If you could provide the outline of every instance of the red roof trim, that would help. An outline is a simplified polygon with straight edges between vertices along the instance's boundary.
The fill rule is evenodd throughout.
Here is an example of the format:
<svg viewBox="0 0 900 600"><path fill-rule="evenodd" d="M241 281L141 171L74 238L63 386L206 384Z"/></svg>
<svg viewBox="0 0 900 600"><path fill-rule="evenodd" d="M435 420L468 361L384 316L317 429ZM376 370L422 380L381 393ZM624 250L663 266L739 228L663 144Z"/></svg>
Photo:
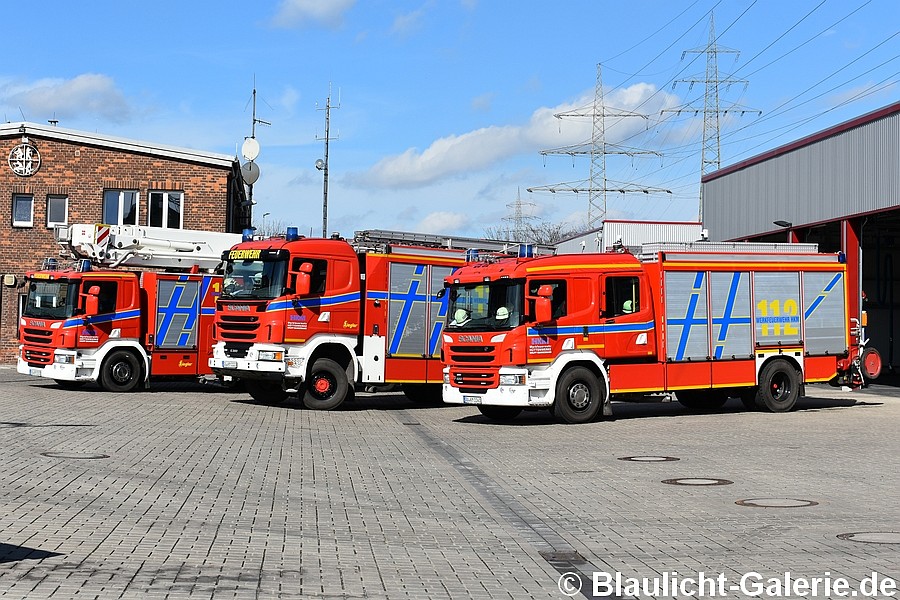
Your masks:
<svg viewBox="0 0 900 600"><path fill-rule="evenodd" d="M900 112L900 101L882 108L795 141L711 173L701 178L701 183L705 183L751 166L790 152L844 132Z"/></svg>

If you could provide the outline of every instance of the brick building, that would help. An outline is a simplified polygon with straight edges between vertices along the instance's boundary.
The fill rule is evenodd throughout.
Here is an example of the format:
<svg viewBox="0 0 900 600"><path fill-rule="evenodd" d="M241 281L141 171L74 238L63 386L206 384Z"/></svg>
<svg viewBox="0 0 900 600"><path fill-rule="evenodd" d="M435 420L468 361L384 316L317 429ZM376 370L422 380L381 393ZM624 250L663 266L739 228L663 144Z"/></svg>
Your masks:
<svg viewBox="0 0 900 600"><path fill-rule="evenodd" d="M54 239L54 226L79 223L129 224L238 233L250 225L251 210L237 157L23 122L0 124L0 149L8 161L0 169L0 305L0 363L15 362L18 317L24 293L22 277L26 271L39 269L45 257L58 257L59 248Z"/></svg>

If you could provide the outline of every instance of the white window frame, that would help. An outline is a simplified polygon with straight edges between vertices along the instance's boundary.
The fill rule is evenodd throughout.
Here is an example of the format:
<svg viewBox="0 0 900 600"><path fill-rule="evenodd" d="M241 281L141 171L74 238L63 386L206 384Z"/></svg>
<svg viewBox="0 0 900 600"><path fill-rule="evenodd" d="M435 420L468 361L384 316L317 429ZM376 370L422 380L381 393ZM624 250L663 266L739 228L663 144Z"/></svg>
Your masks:
<svg viewBox="0 0 900 600"><path fill-rule="evenodd" d="M130 189L120 189L112 188L103 190L103 196L101 209L103 212L103 216L105 216L106 198L107 193L114 192L118 193L117 219L117 223L103 223L109 225L124 225L123 220L123 212L124 198L126 193L133 193L135 197L135 220L134 225L140 224L140 194L138 190Z"/></svg>
<svg viewBox="0 0 900 600"><path fill-rule="evenodd" d="M28 228L33 227L34 217L34 195L32 194L14 193L12 200L12 227L19 227ZM30 199L30 215L28 220L16 220L16 208L17 200L21 198L26 198Z"/></svg>
<svg viewBox="0 0 900 600"><path fill-rule="evenodd" d="M150 226L174 229L182 229L184 218L184 191L178 191L150 190L148 193L147 208L147 225ZM154 194L158 194L162 195L162 223L159 225L151 225L150 221L152 212L151 202L152 203ZM179 205L179 220L176 226L168 224L168 204L170 196L178 196L180 200Z"/></svg>
<svg viewBox="0 0 900 600"><path fill-rule="evenodd" d="M61 194L47 194L46 213L46 226L49 228L53 228L57 225L68 225L68 209L69 199L67 195ZM50 217L50 206L52 200L63 200L64 204L63 211L63 220L59 221L52 221Z"/></svg>

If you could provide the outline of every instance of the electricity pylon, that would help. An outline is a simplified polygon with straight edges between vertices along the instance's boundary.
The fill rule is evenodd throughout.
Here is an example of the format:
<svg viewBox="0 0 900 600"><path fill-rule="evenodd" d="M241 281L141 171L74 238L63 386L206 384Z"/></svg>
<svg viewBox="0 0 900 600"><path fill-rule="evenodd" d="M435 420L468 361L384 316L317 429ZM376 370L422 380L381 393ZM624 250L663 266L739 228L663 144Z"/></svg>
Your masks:
<svg viewBox="0 0 900 600"><path fill-rule="evenodd" d="M588 203L587 224L590 229L598 228L607 217L607 192L632 193L643 193L672 192L659 188L647 188L628 183L615 183L611 186L606 175L606 156L612 154L633 156L642 155L650 155L661 156L658 152L627 147L606 142L605 127L605 119L638 117L648 119L646 115L630 111L608 107L604 104L601 63L597 63L597 69L594 102L587 112L581 109L555 114L556 119L590 117L592 121L592 134L590 142L541 151L541 155L566 154L571 156L582 155L589 155L591 159L589 180L585 181L527 188L529 192L536 191L588 193Z"/></svg>

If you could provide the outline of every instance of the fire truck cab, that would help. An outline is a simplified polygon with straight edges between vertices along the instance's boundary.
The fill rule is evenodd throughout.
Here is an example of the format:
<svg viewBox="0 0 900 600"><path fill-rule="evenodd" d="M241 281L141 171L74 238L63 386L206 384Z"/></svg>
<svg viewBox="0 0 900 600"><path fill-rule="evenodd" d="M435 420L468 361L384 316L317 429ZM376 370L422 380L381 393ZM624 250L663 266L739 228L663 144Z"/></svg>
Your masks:
<svg viewBox="0 0 900 600"><path fill-rule="evenodd" d="M548 409L564 422L580 424L611 413L611 400L635 400L674 393L682 404L695 409L717 409L731 396L739 396L748 408L777 412L792 410L805 383L833 381L857 386L880 371L880 359L873 349L865 349L859 321L847 314L846 266L841 255L818 253L812 244L718 244L703 242L692 244L645 244L637 256L628 252L555 256L468 264L446 279L450 318L443 334L444 402L475 405L489 418L510 419L525 409Z"/></svg>

